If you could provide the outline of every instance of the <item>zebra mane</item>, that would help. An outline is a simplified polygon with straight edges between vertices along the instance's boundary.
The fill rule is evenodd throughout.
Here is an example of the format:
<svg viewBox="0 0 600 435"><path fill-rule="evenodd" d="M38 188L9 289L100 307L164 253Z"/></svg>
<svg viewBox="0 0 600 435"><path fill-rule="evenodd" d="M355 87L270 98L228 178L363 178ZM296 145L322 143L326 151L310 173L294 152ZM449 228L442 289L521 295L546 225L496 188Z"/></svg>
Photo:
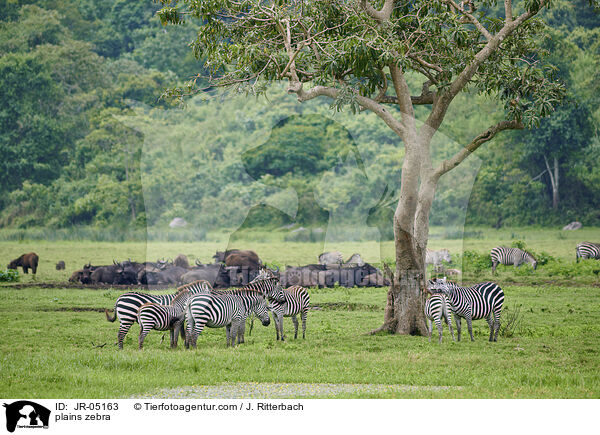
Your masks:
<svg viewBox="0 0 600 435"><path fill-rule="evenodd" d="M265 293L263 291L254 289L240 288L235 288L237 289L221 290L212 290L211 293L216 294L226 295L231 294L235 295L250 294L258 294L264 297Z"/></svg>
<svg viewBox="0 0 600 435"><path fill-rule="evenodd" d="M208 281L204 280L198 280L191 283L186 284L177 288L176 290L177 290L176 296L180 293L186 290L197 288L198 286L202 287L202 284L206 284L209 290L212 291L214 290Z"/></svg>

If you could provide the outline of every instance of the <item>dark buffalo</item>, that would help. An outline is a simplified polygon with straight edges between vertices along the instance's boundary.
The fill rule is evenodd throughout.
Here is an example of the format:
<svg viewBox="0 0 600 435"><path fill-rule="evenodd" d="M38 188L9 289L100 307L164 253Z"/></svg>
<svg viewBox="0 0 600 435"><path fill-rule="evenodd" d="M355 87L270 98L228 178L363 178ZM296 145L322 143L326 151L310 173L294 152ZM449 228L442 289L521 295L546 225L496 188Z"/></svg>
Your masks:
<svg viewBox="0 0 600 435"><path fill-rule="evenodd" d="M16 270L19 266L22 267L24 273L27 274L30 267L34 275L36 274L39 258L37 254L32 252L30 253L22 255L8 264L7 269L14 269Z"/></svg>
<svg viewBox="0 0 600 435"><path fill-rule="evenodd" d="M181 267L187 269L190 267L187 256L183 254L179 254L175 259L173 264L176 266Z"/></svg>
<svg viewBox="0 0 600 435"><path fill-rule="evenodd" d="M122 270L121 266L117 265L111 265L109 266L100 266L96 268L91 274L91 282L94 284L120 284L120 271Z"/></svg>
<svg viewBox="0 0 600 435"><path fill-rule="evenodd" d="M235 266L248 269L249 270L260 270L261 266L260 260L257 260L257 257L241 252L230 255L226 257L225 262L226 266L230 267Z"/></svg>
<svg viewBox="0 0 600 435"><path fill-rule="evenodd" d="M62 261L58 261L56 265L56 270L64 270L65 268L65 262L61 260Z"/></svg>
<svg viewBox="0 0 600 435"><path fill-rule="evenodd" d="M227 260L229 256L234 255L240 255L244 258L248 258L253 262L258 264L262 264L260 259L258 255L254 251L250 250L246 250L230 249L232 250L221 251L217 251L213 258L215 259L215 263L224 263L227 265L235 266L240 264L227 264Z"/></svg>
<svg viewBox="0 0 600 435"><path fill-rule="evenodd" d="M192 271L188 271L179 278L179 284L185 284L200 280L208 281L214 288L226 288L230 286L230 278L227 269L220 264L199 265L196 262L197 266Z"/></svg>

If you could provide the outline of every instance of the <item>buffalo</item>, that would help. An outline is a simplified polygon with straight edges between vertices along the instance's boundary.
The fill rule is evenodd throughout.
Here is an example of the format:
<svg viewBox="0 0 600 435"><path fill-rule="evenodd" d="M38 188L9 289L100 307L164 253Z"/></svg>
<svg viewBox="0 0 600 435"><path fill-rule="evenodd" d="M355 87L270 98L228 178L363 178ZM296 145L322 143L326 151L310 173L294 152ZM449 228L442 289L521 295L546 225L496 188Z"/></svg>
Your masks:
<svg viewBox="0 0 600 435"><path fill-rule="evenodd" d="M343 257L340 251L333 251L331 252L327 252L320 254L318 258L319 262L319 264L329 265L330 264L342 264L343 262Z"/></svg>
<svg viewBox="0 0 600 435"><path fill-rule="evenodd" d="M39 259L38 255L33 252L24 254L17 258L18 259L13 260L8 264L7 269L12 269L16 270L19 266L22 267L24 274L28 274L28 270L31 268L34 275L36 274Z"/></svg>
<svg viewBox="0 0 600 435"><path fill-rule="evenodd" d="M179 254L175 259L173 263L176 266L181 267L187 269L191 268L190 267L187 256L183 254Z"/></svg>
<svg viewBox="0 0 600 435"><path fill-rule="evenodd" d="M238 255L234 261L234 262L238 262L240 258L248 259L250 261L257 264L261 265L262 263L259 257L255 252L251 250L247 250L231 249L232 250L221 251L217 251L213 258L215 259L215 263L224 263L229 266L234 266L240 264L228 264L227 260L229 256L234 255Z"/></svg>

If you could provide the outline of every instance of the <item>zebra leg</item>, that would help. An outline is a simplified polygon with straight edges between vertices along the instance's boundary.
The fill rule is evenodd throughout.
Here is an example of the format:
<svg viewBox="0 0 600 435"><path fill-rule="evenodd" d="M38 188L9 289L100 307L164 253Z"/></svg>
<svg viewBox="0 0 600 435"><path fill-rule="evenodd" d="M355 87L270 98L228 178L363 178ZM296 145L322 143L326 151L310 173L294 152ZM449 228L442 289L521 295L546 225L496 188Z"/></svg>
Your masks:
<svg viewBox="0 0 600 435"><path fill-rule="evenodd" d="M501 313L502 312L498 311L494 313L495 323L495 325L494 342L497 342L497 339L501 323L500 320Z"/></svg>
<svg viewBox="0 0 600 435"><path fill-rule="evenodd" d="M427 321L428 337L428 341L431 342L432 330L433 325L432 320L428 318Z"/></svg>
<svg viewBox="0 0 600 435"><path fill-rule="evenodd" d="M449 312L445 317L446 322L449 328L451 336L453 341L455 341L454 332L453 333L452 322L452 314Z"/></svg>
<svg viewBox="0 0 600 435"><path fill-rule="evenodd" d="M118 340L118 347L121 351L123 348L123 342L125 337L133 323L133 322L127 323L129 322L121 322L120 325L117 338Z"/></svg>
<svg viewBox="0 0 600 435"><path fill-rule="evenodd" d="M498 261L493 261L492 269L492 273L494 276L496 269L497 265L499 264Z"/></svg>
<svg viewBox="0 0 600 435"><path fill-rule="evenodd" d="M306 325L307 319L307 315L308 311L306 310L301 312L301 317L303 332L303 339L305 339Z"/></svg>
<svg viewBox="0 0 600 435"><path fill-rule="evenodd" d="M442 342L443 330L443 325L440 317L439 317L435 319L436 326L439 334L439 344L443 343Z"/></svg>
<svg viewBox="0 0 600 435"><path fill-rule="evenodd" d="M472 329L472 319L470 315L466 318L466 319L468 330L470 335L471 341L475 341L474 340Z"/></svg>
<svg viewBox="0 0 600 435"><path fill-rule="evenodd" d="M294 325L295 332L294 337L294 339L297 339L298 335L298 331L299 323L297 319L296 315L292 315L294 316L291 316L292 321Z"/></svg>
<svg viewBox="0 0 600 435"><path fill-rule="evenodd" d="M494 328L495 322L493 317L493 313L490 313L490 314L486 319L488 323L490 328L490 332L489 341L492 342L493 340L494 332Z"/></svg>
<svg viewBox="0 0 600 435"><path fill-rule="evenodd" d="M245 320L240 323L240 325L239 330L237 334L237 344L244 343L245 341L244 337L245 333L246 322Z"/></svg>
<svg viewBox="0 0 600 435"><path fill-rule="evenodd" d="M231 324L229 324L225 326L226 332L226 337L227 347L229 347L230 340L231 334Z"/></svg>
<svg viewBox="0 0 600 435"><path fill-rule="evenodd" d="M456 317L457 335L457 341L460 342L461 340L461 317L457 315Z"/></svg>
<svg viewBox="0 0 600 435"><path fill-rule="evenodd" d="M139 349L142 350L143 348L143 343L146 337L150 330L150 328L146 329L144 327L140 326L139 345Z"/></svg>

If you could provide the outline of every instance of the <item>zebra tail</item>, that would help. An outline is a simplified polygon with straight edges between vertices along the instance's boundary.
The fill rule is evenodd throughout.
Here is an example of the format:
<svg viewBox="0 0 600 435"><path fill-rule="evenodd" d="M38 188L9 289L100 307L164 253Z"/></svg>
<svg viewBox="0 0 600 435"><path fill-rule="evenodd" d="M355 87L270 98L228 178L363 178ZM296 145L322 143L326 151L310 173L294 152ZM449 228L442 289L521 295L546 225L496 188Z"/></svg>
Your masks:
<svg viewBox="0 0 600 435"><path fill-rule="evenodd" d="M107 321L112 322L114 322L115 321L117 316L116 315L116 310L114 311L114 315L111 317L108 309L105 309L105 313Z"/></svg>

